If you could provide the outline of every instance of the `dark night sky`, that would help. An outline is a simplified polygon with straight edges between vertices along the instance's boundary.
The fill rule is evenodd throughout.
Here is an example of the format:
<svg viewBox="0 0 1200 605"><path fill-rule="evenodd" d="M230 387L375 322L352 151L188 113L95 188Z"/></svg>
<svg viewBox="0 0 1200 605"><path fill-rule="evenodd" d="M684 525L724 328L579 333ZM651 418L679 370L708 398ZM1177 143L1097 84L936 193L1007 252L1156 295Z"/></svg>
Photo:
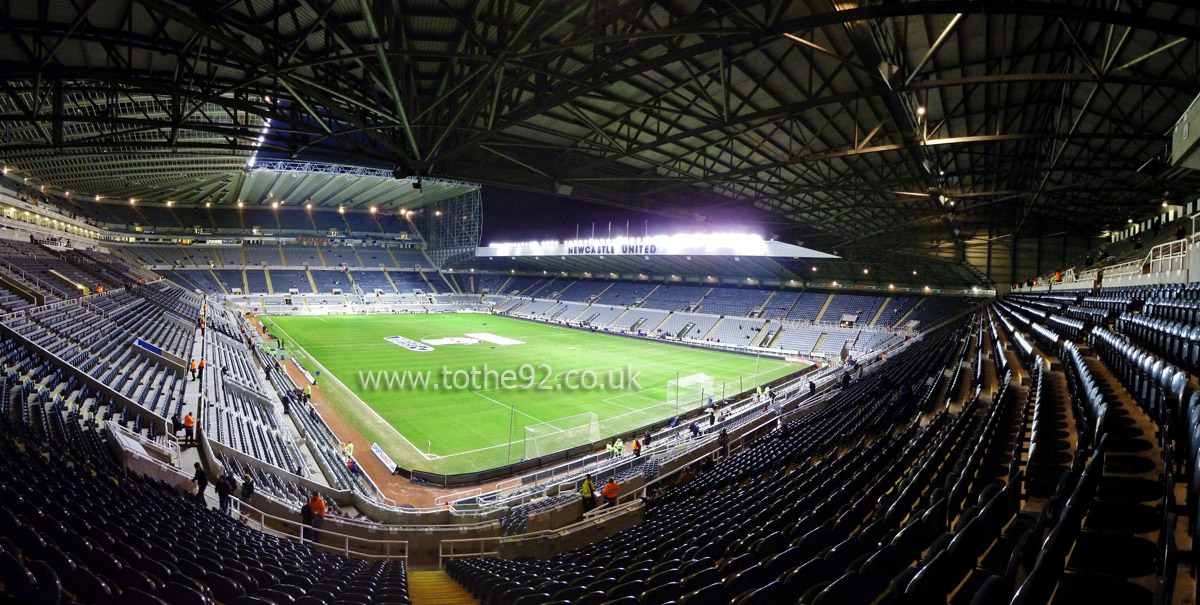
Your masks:
<svg viewBox="0 0 1200 605"><path fill-rule="evenodd" d="M593 221L597 236L607 235L610 220L613 235L624 234L628 220L631 235L638 236L648 229L650 234L725 232L752 232L767 238L779 232L781 226L763 222L762 216L741 206L702 209L698 211L707 218L703 221L674 219L657 214L593 203L550 194L486 186L482 190L483 208L483 246L492 242L574 238L578 223L580 236L590 237Z"/></svg>

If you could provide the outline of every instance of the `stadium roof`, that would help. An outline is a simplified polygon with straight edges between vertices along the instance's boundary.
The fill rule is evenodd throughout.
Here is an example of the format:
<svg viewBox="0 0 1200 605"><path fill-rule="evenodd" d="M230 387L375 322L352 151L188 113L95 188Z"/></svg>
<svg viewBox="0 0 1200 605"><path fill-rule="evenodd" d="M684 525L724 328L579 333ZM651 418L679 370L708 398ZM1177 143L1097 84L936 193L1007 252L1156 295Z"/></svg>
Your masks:
<svg viewBox="0 0 1200 605"><path fill-rule="evenodd" d="M722 207L751 206L787 226L805 245L842 254L903 249L932 253L941 245L1021 233L1097 234L1101 229L1153 214L1163 200L1181 202L1196 194L1200 180L1163 163L1167 131L1200 90L1200 8L1192 1L1117 2L764 0L730 2L613 0L409 0L382 2L355 0L86 0L79 2L9 2L0 39L2 160L48 184L111 197L168 198L197 190L224 191L252 157L342 164L548 191L681 217L720 219Z"/></svg>
<svg viewBox="0 0 1200 605"><path fill-rule="evenodd" d="M214 193L209 193L207 197L227 201L243 200L249 204L268 205L278 201L284 206L311 203L316 207L364 209L372 207L388 210L403 208L412 209L478 189L476 184L425 177L418 186L416 178L395 179L390 171L322 164L266 160L256 162L254 166L231 174ZM198 203L204 201L203 192L193 192L190 196L185 193L178 199Z"/></svg>

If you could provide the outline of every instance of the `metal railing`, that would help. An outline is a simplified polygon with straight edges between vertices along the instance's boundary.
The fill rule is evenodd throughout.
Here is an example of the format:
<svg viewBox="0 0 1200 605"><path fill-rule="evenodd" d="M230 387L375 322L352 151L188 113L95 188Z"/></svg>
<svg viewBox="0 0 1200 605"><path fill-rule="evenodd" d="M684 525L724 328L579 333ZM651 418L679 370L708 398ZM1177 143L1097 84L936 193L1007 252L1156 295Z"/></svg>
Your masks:
<svg viewBox="0 0 1200 605"><path fill-rule="evenodd" d="M231 503L231 514L250 527L269 534L292 539L329 552L369 559L398 560L408 562L408 540L374 540L341 533L328 529L310 526L288 519L268 514L234 497Z"/></svg>
<svg viewBox="0 0 1200 605"><path fill-rule="evenodd" d="M457 558L477 558L498 555L498 547L501 541L501 536L486 537L442 540L439 545L439 566L444 569L447 561Z"/></svg>

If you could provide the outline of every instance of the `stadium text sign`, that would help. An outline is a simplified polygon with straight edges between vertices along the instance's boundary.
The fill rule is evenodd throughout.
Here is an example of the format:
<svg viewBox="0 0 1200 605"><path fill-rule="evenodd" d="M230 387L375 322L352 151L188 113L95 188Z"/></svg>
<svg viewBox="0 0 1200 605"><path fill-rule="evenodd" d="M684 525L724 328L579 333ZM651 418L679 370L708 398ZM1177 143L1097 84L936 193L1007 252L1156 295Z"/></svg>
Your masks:
<svg viewBox="0 0 1200 605"><path fill-rule="evenodd" d="M594 256L686 256L690 255L719 256L837 258L831 255L773 240L765 240L758 235L742 233L714 233L710 234L679 234L667 236L652 236L643 238L625 237L582 239L561 241L554 240L508 243L495 243L475 249L477 257Z"/></svg>
<svg viewBox="0 0 1200 605"><path fill-rule="evenodd" d="M618 247L614 245L582 246L567 246L566 255L589 255L618 254L617 250L619 249L621 254L657 254L657 246L653 245L633 244L626 244Z"/></svg>

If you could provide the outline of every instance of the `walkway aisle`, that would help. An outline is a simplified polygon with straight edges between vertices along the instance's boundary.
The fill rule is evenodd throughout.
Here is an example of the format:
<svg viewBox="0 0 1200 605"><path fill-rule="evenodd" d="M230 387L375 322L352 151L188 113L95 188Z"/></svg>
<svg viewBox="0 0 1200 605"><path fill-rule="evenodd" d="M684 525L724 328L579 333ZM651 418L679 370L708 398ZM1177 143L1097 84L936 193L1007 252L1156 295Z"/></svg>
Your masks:
<svg viewBox="0 0 1200 605"><path fill-rule="evenodd" d="M416 572L409 570L408 575L408 584L409 596L413 605L474 605L478 603L467 591L442 571L428 571Z"/></svg>

